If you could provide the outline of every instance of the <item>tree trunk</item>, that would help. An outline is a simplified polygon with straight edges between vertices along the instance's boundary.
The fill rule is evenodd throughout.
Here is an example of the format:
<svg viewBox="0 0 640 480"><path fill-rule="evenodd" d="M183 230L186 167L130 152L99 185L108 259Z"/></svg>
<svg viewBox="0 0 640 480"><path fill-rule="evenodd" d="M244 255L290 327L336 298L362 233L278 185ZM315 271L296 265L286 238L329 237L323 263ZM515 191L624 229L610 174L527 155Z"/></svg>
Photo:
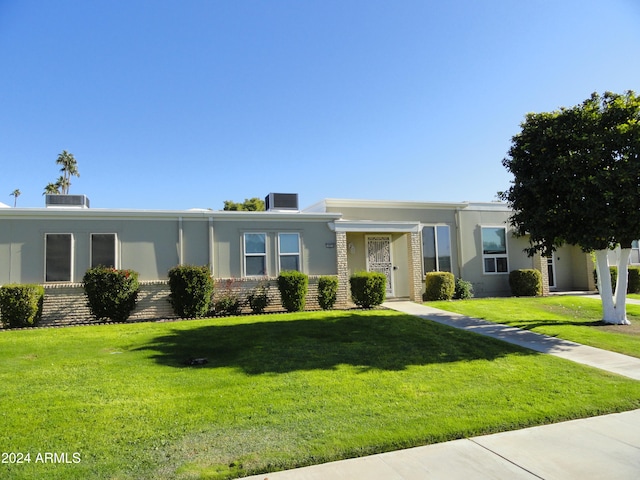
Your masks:
<svg viewBox="0 0 640 480"><path fill-rule="evenodd" d="M598 250L595 252L596 256L596 263L598 282L598 289L602 300L603 312L602 322L612 324L630 324L626 317L626 298L628 267L628 262L631 251L630 249L620 249L618 257L618 275L616 285L616 290L615 301L611 285L611 278L609 269L608 258L609 250Z"/></svg>
<svg viewBox="0 0 640 480"><path fill-rule="evenodd" d="M616 319L615 324L629 325L630 323L626 315L626 299L628 284L628 268L631 252L631 248L618 248L618 272L615 295Z"/></svg>

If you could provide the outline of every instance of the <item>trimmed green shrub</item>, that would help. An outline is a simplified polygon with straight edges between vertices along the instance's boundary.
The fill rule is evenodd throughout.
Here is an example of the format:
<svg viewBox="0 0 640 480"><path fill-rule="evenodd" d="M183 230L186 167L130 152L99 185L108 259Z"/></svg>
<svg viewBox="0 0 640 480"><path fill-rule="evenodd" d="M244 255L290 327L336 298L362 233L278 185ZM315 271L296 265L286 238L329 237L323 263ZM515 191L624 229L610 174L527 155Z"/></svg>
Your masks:
<svg viewBox="0 0 640 480"><path fill-rule="evenodd" d="M351 296L354 303L362 308L369 308L380 305L384 302L386 294L387 277L383 273L375 272L356 272L350 278Z"/></svg>
<svg viewBox="0 0 640 480"><path fill-rule="evenodd" d="M139 290L138 273L131 270L119 270L102 266L97 266L86 271L82 281L91 314L99 320L107 319L117 322L125 322L135 308Z"/></svg>
<svg viewBox="0 0 640 480"><path fill-rule="evenodd" d="M453 298L455 291L455 278L453 274L449 272L430 272L425 275L425 292L423 298L426 301L450 300Z"/></svg>
<svg viewBox="0 0 640 480"><path fill-rule="evenodd" d="M282 306L289 312L303 311L305 307L308 288L308 277L306 274L293 270L282 271L278 277L277 282L281 297Z"/></svg>
<svg viewBox="0 0 640 480"><path fill-rule="evenodd" d="M466 299L473 298L474 294L473 293L473 288L472 283L464 280L458 277L455 282L455 289L453 299Z"/></svg>
<svg viewBox="0 0 640 480"><path fill-rule="evenodd" d="M327 310L332 309L335 304L337 298L338 284L338 278L331 276L323 276L318 279L318 303L323 310Z"/></svg>
<svg viewBox="0 0 640 480"><path fill-rule="evenodd" d="M616 266L610 266L609 269L610 270L611 284L612 291L615 292L616 284L617 282L618 270ZM598 288L598 280L597 269L593 269L593 276L596 287L596 291Z"/></svg>
<svg viewBox="0 0 640 480"><path fill-rule="evenodd" d="M535 296L542 295L542 275L540 271L535 269L520 269L511 271L509 277L509 283L511 290L512 296Z"/></svg>
<svg viewBox="0 0 640 480"><path fill-rule="evenodd" d="M628 277L627 293L640 293L640 267L636 266L628 266ZM615 292L616 284L617 282L618 270L616 266L611 266L609 267L611 278L612 291ZM598 270L594 269L593 274L597 290L597 271Z"/></svg>
<svg viewBox="0 0 640 480"><path fill-rule="evenodd" d="M242 305L238 294L233 289L235 281L231 279L226 281L225 289L222 293L214 297L214 309L215 313L225 315L236 315L240 313Z"/></svg>
<svg viewBox="0 0 640 480"><path fill-rule="evenodd" d="M627 293L633 293L637 294L640 293L640 267L636 266L628 266L628 284Z"/></svg>
<svg viewBox="0 0 640 480"><path fill-rule="evenodd" d="M253 313L259 314L263 312L266 308L270 302L269 293L269 284L266 282L260 282L247 296L247 301Z"/></svg>
<svg viewBox="0 0 640 480"><path fill-rule="evenodd" d="M214 283L207 266L180 265L173 268L168 272L170 291L169 300L175 314L182 318L197 318L205 316L209 314L214 287Z"/></svg>
<svg viewBox="0 0 640 480"><path fill-rule="evenodd" d="M44 296L44 289L41 285L29 284L20 285L14 284L11 284L0 287L0 319L4 327L18 328L20 327L37 326L42 317L42 313Z"/></svg>

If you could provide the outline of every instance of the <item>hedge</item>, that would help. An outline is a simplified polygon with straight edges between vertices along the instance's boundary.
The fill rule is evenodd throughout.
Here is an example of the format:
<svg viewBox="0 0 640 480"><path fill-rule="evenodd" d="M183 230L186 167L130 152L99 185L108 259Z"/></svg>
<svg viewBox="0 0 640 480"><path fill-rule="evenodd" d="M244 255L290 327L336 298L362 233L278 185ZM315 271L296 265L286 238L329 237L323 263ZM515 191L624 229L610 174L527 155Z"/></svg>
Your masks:
<svg viewBox="0 0 640 480"><path fill-rule="evenodd" d="M318 279L318 284L317 288L318 292L318 303L323 310L327 310L332 309L335 304L337 297L338 285L338 281L337 277L327 276L323 276Z"/></svg>
<svg viewBox="0 0 640 480"><path fill-rule="evenodd" d="M423 298L426 301L449 300L453 298L455 291L455 278L453 274L449 272L430 272L425 275L425 292Z"/></svg>
<svg viewBox="0 0 640 480"><path fill-rule="evenodd" d="M520 269L511 271L509 277L509 283L511 290L512 296L537 296L542 295L542 275L540 271L536 269Z"/></svg>
<svg viewBox="0 0 640 480"><path fill-rule="evenodd" d="M91 314L99 320L106 319L117 322L126 321L135 307L139 290L138 273L131 270L119 270L102 266L87 270L83 278L83 286Z"/></svg>
<svg viewBox="0 0 640 480"><path fill-rule="evenodd" d="M306 304L306 297L308 289L308 277L306 274L293 270L282 271L278 277L277 282L281 297L282 306L289 312L303 311Z"/></svg>
<svg viewBox="0 0 640 480"><path fill-rule="evenodd" d="M365 308L369 308L380 305L384 302L386 294L387 277L383 273L375 272L357 272L350 277L351 296L354 303L360 307Z"/></svg>
<svg viewBox="0 0 640 480"><path fill-rule="evenodd" d="M207 266L180 265L173 268L168 272L170 292L169 300L175 314L182 318L197 318L205 316L209 314L214 287L214 282Z"/></svg>
<svg viewBox="0 0 640 480"><path fill-rule="evenodd" d="M42 317L42 313L44 296L44 289L42 286L33 284L11 284L0 287L0 320L4 327L17 328L22 327L37 326Z"/></svg>

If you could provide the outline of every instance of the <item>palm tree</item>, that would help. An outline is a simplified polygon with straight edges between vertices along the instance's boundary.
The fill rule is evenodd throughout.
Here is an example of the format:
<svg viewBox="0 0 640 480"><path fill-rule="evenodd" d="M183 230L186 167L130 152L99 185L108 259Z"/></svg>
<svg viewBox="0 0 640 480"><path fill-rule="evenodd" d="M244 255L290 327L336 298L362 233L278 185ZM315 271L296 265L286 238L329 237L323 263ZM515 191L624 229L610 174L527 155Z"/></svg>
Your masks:
<svg viewBox="0 0 640 480"><path fill-rule="evenodd" d="M43 195L50 194L60 194L60 188L58 184L56 183L50 183L48 184L47 184L44 190Z"/></svg>
<svg viewBox="0 0 640 480"><path fill-rule="evenodd" d="M15 189L10 195L10 196L14 196L14 208L16 207L17 203L17 199L21 194L20 190L19 189Z"/></svg>
<svg viewBox="0 0 640 480"><path fill-rule="evenodd" d="M56 163L62 166L60 171L63 172L62 181L59 179L58 183L60 183L61 189L62 194L69 194L69 188L71 184L70 180L71 176L80 177L79 172L77 168L77 162L72 154L64 150L60 153L57 159Z"/></svg>

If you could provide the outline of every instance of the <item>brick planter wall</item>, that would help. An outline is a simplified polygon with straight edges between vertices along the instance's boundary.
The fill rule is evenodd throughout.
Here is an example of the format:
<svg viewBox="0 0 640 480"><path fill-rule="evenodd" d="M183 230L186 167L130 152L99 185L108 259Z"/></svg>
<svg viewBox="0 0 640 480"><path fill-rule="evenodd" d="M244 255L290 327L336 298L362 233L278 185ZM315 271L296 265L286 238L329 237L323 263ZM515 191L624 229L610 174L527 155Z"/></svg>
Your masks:
<svg viewBox="0 0 640 480"><path fill-rule="evenodd" d="M75 284L62 284L44 285L45 293L41 326L72 325L98 323L96 319L91 316L81 283ZM154 282L140 282L140 288L136 308L130 316L129 321L133 321L157 319L173 319L177 318L173 311L169 302L170 289L167 281L158 281ZM264 312L280 312L284 311L277 286L277 279L215 279L214 301L224 294L232 293L238 296L242 303L241 313L251 313L251 309L246 300L247 295L260 284L267 284L270 302ZM306 304L306 310L320 310L317 298L317 286L319 276L310 276ZM345 308L350 306L345 300L343 287L334 308Z"/></svg>

